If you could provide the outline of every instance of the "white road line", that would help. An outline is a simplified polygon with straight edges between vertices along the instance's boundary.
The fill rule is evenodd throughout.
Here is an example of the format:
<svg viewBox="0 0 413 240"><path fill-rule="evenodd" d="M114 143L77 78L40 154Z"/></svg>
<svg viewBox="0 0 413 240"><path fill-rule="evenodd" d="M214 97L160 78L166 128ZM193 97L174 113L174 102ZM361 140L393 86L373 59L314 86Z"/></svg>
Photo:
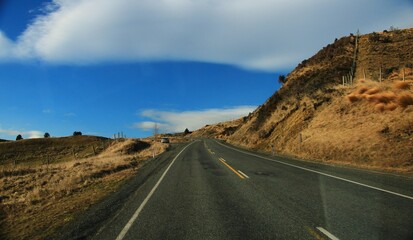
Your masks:
<svg viewBox="0 0 413 240"><path fill-rule="evenodd" d="M246 174L239 170L237 170L238 172L246 178L248 178L250 177L246 175Z"/></svg>
<svg viewBox="0 0 413 240"><path fill-rule="evenodd" d="M158 181L144 200L139 207L135 212L129 221L122 230L116 239L117 240L122 240L133 224L142 210L153 194L173 164L180 155L187 148L195 142L192 142L192 143L188 145L178 153L171 163L170 163L168 167L164 172Z"/></svg>
<svg viewBox="0 0 413 240"><path fill-rule="evenodd" d="M339 239L325 229L321 227L317 227L317 229L325 235L332 240L339 240Z"/></svg>
<svg viewBox="0 0 413 240"><path fill-rule="evenodd" d="M406 195L387 190L380 188L361 183L351 180L343 178L329 174L306 168L276 160L247 152L239 150L235 148L227 146L217 141L215 141L219 144L227 148L249 155L261 158L267 160L275 162L292 167L296 168L315 173L332 178L355 184L361 186L387 193L394 195L412 200L413 200L413 197L411 196Z"/></svg>

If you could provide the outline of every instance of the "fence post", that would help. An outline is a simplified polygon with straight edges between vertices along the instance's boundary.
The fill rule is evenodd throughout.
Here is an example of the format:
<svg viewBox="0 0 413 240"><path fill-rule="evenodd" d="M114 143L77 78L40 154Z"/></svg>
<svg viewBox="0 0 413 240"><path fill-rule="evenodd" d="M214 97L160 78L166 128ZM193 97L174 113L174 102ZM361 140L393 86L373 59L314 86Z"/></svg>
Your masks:
<svg viewBox="0 0 413 240"><path fill-rule="evenodd" d="M403 66L403 83L405 80L405 68Z"/></svg>
<svg viewBox="0 0 413 240"><path fill-rule="evenodd" d="M382 80L382 69L380 66L379 78L379 82L383 81Z"/></svg>

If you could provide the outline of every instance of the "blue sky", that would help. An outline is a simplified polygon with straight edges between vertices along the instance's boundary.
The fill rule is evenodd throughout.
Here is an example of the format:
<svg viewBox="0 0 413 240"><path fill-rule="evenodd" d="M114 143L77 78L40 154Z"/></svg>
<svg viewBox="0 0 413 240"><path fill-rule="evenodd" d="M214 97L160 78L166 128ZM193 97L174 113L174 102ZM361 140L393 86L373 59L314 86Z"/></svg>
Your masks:
<svg viewBox="0 0 413 240"><path fill-rule="evenodd" d="M260 105L280 87L277 81L279 74L286 74L298 64L338 37L344 36L359 29L363 33L387 29L391 26L405 28L413 26L413 5L411 0L387 1L383 0L337 1L316 0L312 1L262 0L216 0L202 1L180 0L159 1L149 0L62 0L48 1L2 0L0 7L0 139L15 139L17 134L22 134L24 138L41 137L46 130L53 136L67 136L75 131L109 137L120 130L131 137L144 137L152 134L152 129L155 122L160 126L162 132L182 131L186 128L193 130L204 125L232 119L246 115Z"/></svg>

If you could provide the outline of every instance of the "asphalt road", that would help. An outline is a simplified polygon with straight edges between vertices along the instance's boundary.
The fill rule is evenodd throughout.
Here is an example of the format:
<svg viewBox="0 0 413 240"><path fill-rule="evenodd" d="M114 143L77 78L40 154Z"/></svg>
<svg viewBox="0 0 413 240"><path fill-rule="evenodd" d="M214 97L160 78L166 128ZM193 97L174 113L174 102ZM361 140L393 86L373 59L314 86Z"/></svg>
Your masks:
<svg viewBox="0 0 413 240"><path fill-rule="evenodd" d="M243 150L212 140L198 140L189 144L177 146L142 169L138 176L107 201L92 209L78 221L67 227L58 238L69 239L81 238L92 239L413 239L413 178L342 167L336 167L279 157L272 157Z"/></svg>

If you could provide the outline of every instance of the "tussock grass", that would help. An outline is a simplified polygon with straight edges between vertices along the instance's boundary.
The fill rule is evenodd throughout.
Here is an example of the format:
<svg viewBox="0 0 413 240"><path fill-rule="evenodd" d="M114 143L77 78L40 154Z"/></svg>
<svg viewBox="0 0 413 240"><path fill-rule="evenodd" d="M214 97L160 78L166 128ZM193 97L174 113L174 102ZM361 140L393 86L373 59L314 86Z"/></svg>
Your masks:
<svg viewBox="0 0 413 240"><path fill-rule="evenodd" d="M352 94L348 95L347 94L347 99L352 103L359 101L361 99L360 95Z"/></svg>
<svg viewBox="0 0 413 240"><path fill-rule="evenodd" d="M365 86L361 86L363 87L360 87L357 91L358 94L362 94L367 92L369 89L369 88Z"/></svg>
<svg viewBox="0 0 413 240"><path fill-rule="evenodd" d="M407 108L408 106L413 105L413 96L410 90L410 82L396 81L391 84L387 83L380 84L370 82L368 87L364 85L359 87L353 92L345 96L350 103L354 103L358 101L365 100L374 106L374 110L375 109L380 112L393 111L400 107L403 110Z"/></svg>
<svg viewBox="0 0 413 240"><path fill-rule="evenodd" d="M403 108L405 108L409 106L409 105L413 105L413 95L409 93L403 93L398 96L397 101L398 105L402 107Z"/></svg>
<svg viewBox="0 0 413 240"><path fill-rule="evenodd" d="M380 89L376 87L375 87L373 88L372 88L366 91L365 94L370 95L376 94L382 91L380 90L382 89Z"/></svg>
<svg viewBox="0 0 413 240"><path fill-rule="evenodd" d="M406 90L410 89L410 83L406 81L396 81L395 83L394 81L393 87L396 89L402 90Z"/></svg>

